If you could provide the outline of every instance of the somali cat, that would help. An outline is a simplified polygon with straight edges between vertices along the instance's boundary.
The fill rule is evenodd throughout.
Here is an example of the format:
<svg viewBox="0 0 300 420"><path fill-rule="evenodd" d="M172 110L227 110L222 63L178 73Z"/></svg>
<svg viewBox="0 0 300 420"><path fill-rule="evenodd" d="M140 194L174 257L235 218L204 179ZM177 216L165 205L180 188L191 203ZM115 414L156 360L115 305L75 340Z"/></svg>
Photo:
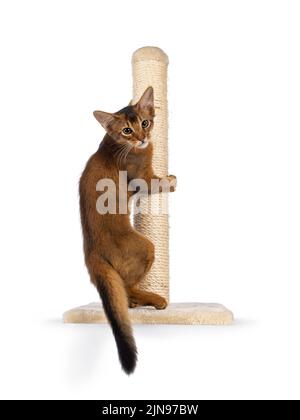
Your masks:
<svg viewBox="0 0 300 420"><path fill-rule="evenodd" d="M135 369L137 357L137 350L128 313L128 307L150 305L158 309L164 309L167 305L166 299L156 294L139 290L138 285L150 269L154 260L154 245L131 226L129 210L126 214L100 214L96 208L96 203L100 193L96 191L96 185L100 179L109 178L115 182L118 202L119 180L119 171L127 171L127 183L134 179L142 179L146 181L150 192L151 179L161 179L154 174L152 167L153 146L151 140L151 132L153 127L155 114L153 90L150 86L144 93L138 103L128 106L113 114L99 111L94 112L95 117L107 132L96 153L89 159L80 180L80 206L84 245L85 260L92 282L97 289L102 300L104 309L111 326L116 342L120 361L124 371L128 374L132 373ZM173 175L164 178L174 186L170 190L174 190L176 179ZM127 196L134 194L126 191Z"/></svg>

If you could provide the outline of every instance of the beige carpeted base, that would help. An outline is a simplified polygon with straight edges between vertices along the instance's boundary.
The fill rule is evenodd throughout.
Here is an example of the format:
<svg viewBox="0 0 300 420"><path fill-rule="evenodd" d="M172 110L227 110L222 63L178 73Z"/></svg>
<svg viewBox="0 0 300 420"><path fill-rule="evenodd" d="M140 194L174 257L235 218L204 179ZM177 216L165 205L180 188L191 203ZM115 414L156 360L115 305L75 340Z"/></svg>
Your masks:
<svg viewBox="0 0 300 420"><path fill-rule="evenodd" d="M129 309L130 317L132 322L138 324L175 324L216 325L229 325L233 323L233 313L220 304L208 303L172 303L164 310L157 310L152 307L142 307ZM101 303L91 303L87 305L72 309L64 313L63 317L64 323L107 323L106 318Z"/></svg>

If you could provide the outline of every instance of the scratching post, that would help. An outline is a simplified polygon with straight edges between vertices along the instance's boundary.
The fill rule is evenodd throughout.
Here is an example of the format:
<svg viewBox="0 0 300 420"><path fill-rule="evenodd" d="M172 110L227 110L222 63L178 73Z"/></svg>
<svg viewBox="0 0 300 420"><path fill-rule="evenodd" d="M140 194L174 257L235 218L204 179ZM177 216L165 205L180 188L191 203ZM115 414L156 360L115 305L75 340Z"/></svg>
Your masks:
<svg viewBox="0 0 300 420"><path fill-rule="evenodd" d="M136 51L133 55L132 59L133 81L133 103L137 102L147 87L152 86L154 90L155 122L152 133L152 140L154 145L153 160L153 168L156 175L163 177L168 175L168 120L167 97L167 77L168 57L161 49L153 47L145 47ZM142 289L156 293L162 296L169 302L169 235L168 214L153 214L152 209L164 209L168 199L166 193L141 198L140 205L141 212L134 215L134 224L136 229L154 243L155 247L155 260L150 272L145 279L139 286Z"/></svg>
<svg viewBox="0 0 300 420"><path fill-rule="evenodd" d="M154 148L153 165L155 174L161 177L168 175L168 121L167 98L167 77L168 57L161 49L153 47L147 47L137 50L132 56L133 82L133 102L137 101L148 86L154 87L155 122L152 134L152 139ZM139 213L135 208L134 225L137 230L151 240L155 246L155 261L149 274L140 285L142 289L154 292L164 297L169 301L169 233L167 205L168 201L168 194L161 193L141 198L139 207L141 211ZM132 322L140 324L179 324L228 325L233 322L233 313L220 304L202 303L172 303L164 310L157 310L152 307L140 307L129 309L129 314ZM101 302L97 302L70 310L64 313L63 320L67 323L107 323Z"/></svg>

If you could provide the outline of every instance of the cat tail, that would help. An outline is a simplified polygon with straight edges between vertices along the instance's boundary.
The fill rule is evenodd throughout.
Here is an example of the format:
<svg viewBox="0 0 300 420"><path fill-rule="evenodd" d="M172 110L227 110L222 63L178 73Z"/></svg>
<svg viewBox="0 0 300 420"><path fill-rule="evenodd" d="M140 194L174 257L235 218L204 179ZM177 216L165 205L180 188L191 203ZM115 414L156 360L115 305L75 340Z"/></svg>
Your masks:
<svg viewBox="0 0 300 420"><path fill-rule="evenodd" d="M137 360L137 350L128 313L128 297L122 279L112 266L105 262L102 266L101 272L94 276L95 284L101 298L106 316L111 326L115 339L118 351L120 362L124 371L128 374L133 373L135 369Z"/></svg>

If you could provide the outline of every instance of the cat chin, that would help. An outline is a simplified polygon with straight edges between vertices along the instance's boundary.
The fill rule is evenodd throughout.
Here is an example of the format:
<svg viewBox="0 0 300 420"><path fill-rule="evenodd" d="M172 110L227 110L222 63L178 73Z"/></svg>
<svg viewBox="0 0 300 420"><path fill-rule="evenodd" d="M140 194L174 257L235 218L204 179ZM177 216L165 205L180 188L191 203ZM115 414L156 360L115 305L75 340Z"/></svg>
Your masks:
<svg viewBox="0 0 300 420"><path fill-rule="evenodd" d="M140 145L136 147L139 149L144 149L148 147L149 143L149 141L147 141L143 143Z"/></svg>

